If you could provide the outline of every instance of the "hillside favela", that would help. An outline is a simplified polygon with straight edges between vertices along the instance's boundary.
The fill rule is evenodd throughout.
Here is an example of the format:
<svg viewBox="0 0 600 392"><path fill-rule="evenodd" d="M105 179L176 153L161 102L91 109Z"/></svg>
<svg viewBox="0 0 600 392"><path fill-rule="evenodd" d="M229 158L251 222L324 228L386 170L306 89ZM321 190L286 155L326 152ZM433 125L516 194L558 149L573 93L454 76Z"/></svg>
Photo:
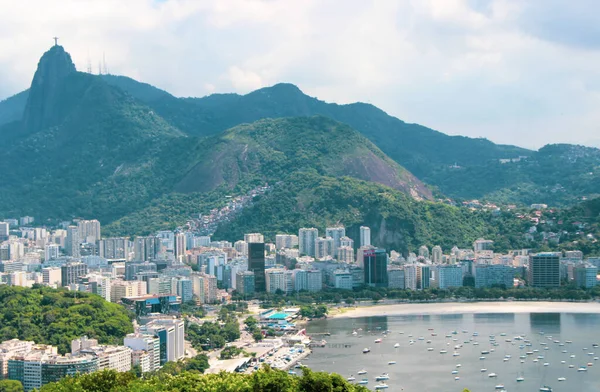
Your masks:
<svg viewBox="0 0 600 392"><path fill-rule="evenodd" d="M0 54L0 327L0 392L122 392L126 391L293 392L433 391L438 392L600 392L600 241L600 150L598 106L600 4L589 1L332 1L328 2L151 0L87 2L42 0L2 5L0 24L11 30Z"/></svg>

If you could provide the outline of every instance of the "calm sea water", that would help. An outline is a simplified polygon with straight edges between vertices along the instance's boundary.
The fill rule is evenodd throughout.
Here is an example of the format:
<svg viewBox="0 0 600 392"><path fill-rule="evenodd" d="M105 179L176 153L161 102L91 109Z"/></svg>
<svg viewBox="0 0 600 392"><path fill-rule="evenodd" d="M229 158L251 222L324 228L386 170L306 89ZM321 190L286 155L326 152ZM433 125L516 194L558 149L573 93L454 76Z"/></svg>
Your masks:
<svg viewBox="0 0 600 392"><path fill-rule="evenodd" d="M312 321L307 328L308 335L328 341L326 347L313 349L313 354L302 363L314 370L340 373L345 377L368 378L370 390L378 384L374 378L384 372L389 374L388 391L415 391L462 392L465 387L474 392L497 391L496 386L502 384L506 391L538 392L541 386L550 386L554 392L600 392L600 360L592 359L600 354L600 348L594 348L593 344L600 343L600 314L540 313L474 314L388 316ZM513 340L518 335L530 340L532 346L519 347L525 342ZM497 346L492 345L489 335L494 335ZM580 366L586 366L587 372L577 372ZM368 370L366 375L357 375L360 369ZM493 352L484 355L480 352L494 348ZM366 347L372 351L366 355L361 352ZM520 355L526 355L525 363L520 362ZM322 337L317 334L327 332L332 335ZM515 381L520 375L526 379L521 382ZM533 361L540 355L545 357L538 362ZM487 377L492 372L497 374L497 378ZM539 350L531 356L525 352ZM559 382L558 377L565 377L566 381ZM442 349L447 350L447 354L439 354ZM400 343L400 348L394 348L395 343ZM352 336L354 329L360 335ZM373 342L381 337L382 343ZM460 344L461 348L455 350L455 346ZM461 356L452 356L457 351ZM389 366L388 361L397 361ZM509 354L511 359L503 361ZM452 374L455 369L459 374Z"/></svg>

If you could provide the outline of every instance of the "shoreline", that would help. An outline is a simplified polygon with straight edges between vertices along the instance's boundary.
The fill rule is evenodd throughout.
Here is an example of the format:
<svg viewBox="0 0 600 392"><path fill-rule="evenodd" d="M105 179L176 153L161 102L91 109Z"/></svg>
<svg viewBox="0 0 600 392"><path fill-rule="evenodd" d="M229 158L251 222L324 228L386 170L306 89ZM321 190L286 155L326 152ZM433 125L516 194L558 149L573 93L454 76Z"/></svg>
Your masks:
<svg viewBox="0 0 600 392"><path fill-rule="evenodd" d="M443 314L476 313L600 313L600 302L575 302L553 301L483 301L477 302L410 303L386 304L362 305L357 307L341 308L335 313L328 315L328 319L369 317L378 316L427 315Z"/></svg>

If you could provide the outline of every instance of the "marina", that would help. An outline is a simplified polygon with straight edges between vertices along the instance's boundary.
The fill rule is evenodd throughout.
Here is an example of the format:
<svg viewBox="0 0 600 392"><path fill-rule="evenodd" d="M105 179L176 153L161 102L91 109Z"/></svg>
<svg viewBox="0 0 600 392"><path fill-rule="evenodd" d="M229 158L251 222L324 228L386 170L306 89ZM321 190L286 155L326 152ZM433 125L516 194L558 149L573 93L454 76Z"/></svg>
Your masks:
<svg viewBox="0 0 600 392"><path fill-rule="evenodd" d="M595 325L600 325L600 314L467 314L463 315L418 315L324 320L313 323L307 330L326 328L331 334L328 346L314 351L304 363L315 371L338 372L346 377L361 371L365 376L352 381L372 389L415 391L434 390L452 392L466 388L472 391L540 391L565 392L569 391L594 392L600 390L600 380L596 374L593 360L595 353L589 349L595 340ZM361 344L379 341L368 348L368 360L363 356ZM362 338L352 335L352 331L362 327ZM350 347L346 349L335 349L342 342ZM382 366L387 364L390 371L381 374ZM419 340L426 333L432 337ZM584 319L588 322L578 326Z"/></svg>

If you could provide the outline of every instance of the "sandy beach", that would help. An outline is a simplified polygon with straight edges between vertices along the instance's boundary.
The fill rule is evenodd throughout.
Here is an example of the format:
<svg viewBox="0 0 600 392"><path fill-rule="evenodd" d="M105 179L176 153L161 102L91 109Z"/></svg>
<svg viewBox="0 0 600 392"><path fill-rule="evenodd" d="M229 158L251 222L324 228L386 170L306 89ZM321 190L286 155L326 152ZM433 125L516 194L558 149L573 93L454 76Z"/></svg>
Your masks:
<svg viewBox="0 0 600 392"><path fill-rule="evenodd" d="M378 316L388 315L388 316L422 314L447 314L470 313L600 313L600 303L596 302L588 302L584 303L572 302L517 302L507 301L505 302L480 302L458 303L411 303L403 304L362 306L353 308L347 308L340 312L329 316L331 318L352 318Z"/></svg>

